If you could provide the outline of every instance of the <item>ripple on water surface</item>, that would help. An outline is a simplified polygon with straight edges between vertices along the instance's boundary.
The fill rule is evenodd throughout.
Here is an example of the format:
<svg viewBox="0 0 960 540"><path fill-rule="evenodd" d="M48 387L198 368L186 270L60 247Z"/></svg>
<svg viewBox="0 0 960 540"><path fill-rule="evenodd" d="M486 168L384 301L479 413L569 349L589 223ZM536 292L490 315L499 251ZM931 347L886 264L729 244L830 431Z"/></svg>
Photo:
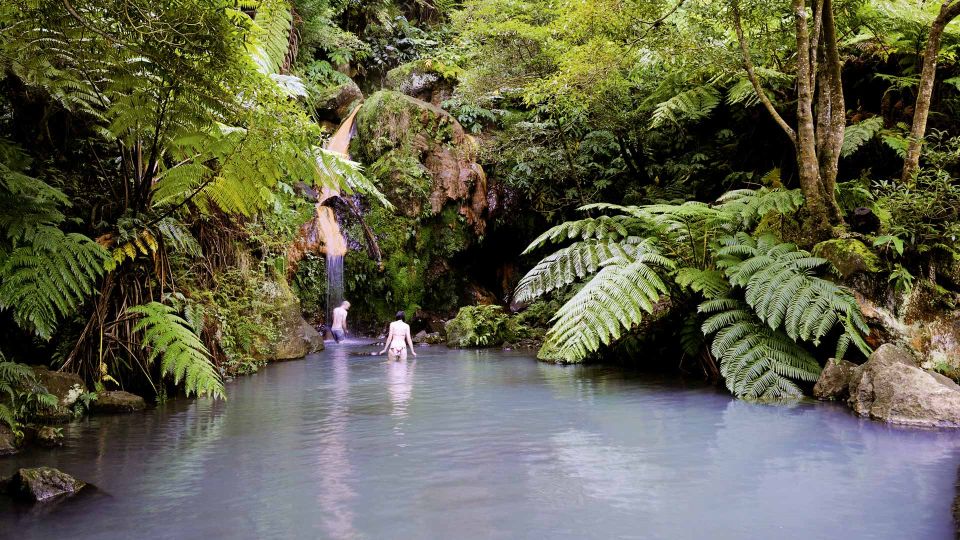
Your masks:
<svg viewBox="0 0 960 540"><path fill-rule="evenodd" d="M22 466L52 464L100 487L98 495L67 502L43 515L0 505L0 537L21 538L405 538L952 538L951 504L960 455L960 438L950 432L900 430L856 418L839 406L806 403L784 408L738 402L711 388L607 367L545 365L522 353L422 348L416 361L397 363L351 353L373 350L359 345L335 346L304 361L274 365L228 385L228 402L176 400L144 414L96 418L66 428L68 447L53 451L33 451L0 461L0 475Z"/></svg>

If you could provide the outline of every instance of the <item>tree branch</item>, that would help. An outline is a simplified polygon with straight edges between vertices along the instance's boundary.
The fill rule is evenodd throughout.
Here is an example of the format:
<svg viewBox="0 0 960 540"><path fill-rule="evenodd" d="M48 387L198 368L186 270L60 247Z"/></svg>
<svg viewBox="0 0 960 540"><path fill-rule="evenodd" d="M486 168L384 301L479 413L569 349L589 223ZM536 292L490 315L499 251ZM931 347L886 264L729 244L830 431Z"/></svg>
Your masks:
<svg viewBox="0 0 960 540"><path fill-rule="evenodd" d="M794 129L787 123L776 109L763 90L756 75L749 49L749 45L746 38L743 30L738 1L733 0L731 4L734 25L743 58L743 62L748 78L753 86L757 95L761 102L775 121L784 131L795 147L797 144L797 135Z"/></svg>

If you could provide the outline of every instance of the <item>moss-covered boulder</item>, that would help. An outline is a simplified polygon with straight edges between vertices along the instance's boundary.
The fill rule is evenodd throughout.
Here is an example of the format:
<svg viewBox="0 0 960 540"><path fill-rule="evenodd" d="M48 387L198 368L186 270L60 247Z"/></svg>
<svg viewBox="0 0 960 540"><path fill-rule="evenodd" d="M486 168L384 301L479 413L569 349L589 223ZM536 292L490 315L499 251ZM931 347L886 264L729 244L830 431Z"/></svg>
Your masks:
<svg viewBox="0 0 960 540"><path fill-rule="evenodd" d="M15 433L5 424L0 424L0 457L13 454L19 451L18 441Z"/></svg>
<svg viewBox="0 0 960 540"><path fill-rule="evenodd" d="M420 59L394 68L387 73L386 88L400 92L404 94L438 106L452 97L455 84L455 72L448 70L445 65L431 59Z"/></svg>
<svg viewBox="0 0 960 540"><path fill-rule="evenodd" d="M282 361L302 358L306 355L324 349L323 340L315 328L305 321L302 315L300 301L282 276L275 276L275 280L265 290L263 300L271 305L277 320L270 322L275 326L276 334L270 342L257 343L255 356L262 360L271 361Z"/></svg>
<svg viewBox="0 0 960 540"><path fill-rule="evenodd" d="M477 234L484 234L487 203L487 183L483 168L476 162L478 147L452 115L434 105L394 91L381 91L372 95L362 106L357 117L357 133L351 145L351 156L366 164L394 205L408 216L438 215L448 206L455 207Z"/></svg>
<svg viewBox="0 0 960 540"><path fill-rule="evenodd" d="M477 145L452 115L434 105L394 91L381 91L369 96L357 114L356 134L351 145L351 156L365 165L367 174L394 205L393 210L376 206L366 209L364 220L374 233L384 258L379 265L360 251L351 250L344 259L345 272L358 278L347 281L347 298L355 305L356 319L376 329L401 308L411 315L419 310L448 314L468 300L465 295L467 280L451 262L477 243L486 230L487 206L487 182L483 169L477 162ZM348 222L345 231L350 241L363 242L364 232L356 221L344 216Z"/></svg>
<svg viewBox="0 0 960 540"><path fill-rule="evenodd" d="M813 249L813 255L829 260L837 270L842 278L847 278L862 273L871 273L879 271L879 258L860 240L849 238L842 238L824 241L815 245Z"/></svg>
<svg viewBox="0 0 960 540"><path fill-rule="evenodd" d="M325 88L315 101L316 108L321 117L336 122L344 120L353 109L356 103L364 97L359 87L352 79L341 84Z"/></svg>

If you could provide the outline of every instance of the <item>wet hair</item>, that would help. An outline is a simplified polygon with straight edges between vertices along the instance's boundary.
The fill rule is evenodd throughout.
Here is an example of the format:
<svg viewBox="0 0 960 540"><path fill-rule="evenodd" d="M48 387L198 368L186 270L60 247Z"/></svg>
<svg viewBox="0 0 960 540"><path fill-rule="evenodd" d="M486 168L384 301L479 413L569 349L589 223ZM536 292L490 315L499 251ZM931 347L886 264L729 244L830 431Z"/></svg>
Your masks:
<svg viewBox="0 0 960 540"><path fill-rule="evenodd" d="M398 311L396 314L396 320L398 320L403 321L405 318L405 312L403 311Z"/></svg>

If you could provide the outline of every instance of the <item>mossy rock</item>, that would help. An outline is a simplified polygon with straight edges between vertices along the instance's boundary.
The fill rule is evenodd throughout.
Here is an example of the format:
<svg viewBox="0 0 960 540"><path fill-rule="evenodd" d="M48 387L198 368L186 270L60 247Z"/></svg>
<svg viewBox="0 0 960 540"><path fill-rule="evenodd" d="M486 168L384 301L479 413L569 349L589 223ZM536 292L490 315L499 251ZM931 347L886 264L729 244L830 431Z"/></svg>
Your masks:
<svg viewBox="0 0 960 540"><path fill-rule="evenodd" d="M878 256L874 253L860 240L849 238L842 238L820 242L813 247L813 255L829 260L834 265L841 277L846 278L863 273L873 273L878 271L880 262Z"/></svg>
<svg viewBox="0 0 960 540"><path fill-rule="evenodd" d="M387 73L386 86L385 87L439 106L444 101L451 97L456 80L456 70L451 70L448 66L430 59L420 59L400 65Z"/></svg>

